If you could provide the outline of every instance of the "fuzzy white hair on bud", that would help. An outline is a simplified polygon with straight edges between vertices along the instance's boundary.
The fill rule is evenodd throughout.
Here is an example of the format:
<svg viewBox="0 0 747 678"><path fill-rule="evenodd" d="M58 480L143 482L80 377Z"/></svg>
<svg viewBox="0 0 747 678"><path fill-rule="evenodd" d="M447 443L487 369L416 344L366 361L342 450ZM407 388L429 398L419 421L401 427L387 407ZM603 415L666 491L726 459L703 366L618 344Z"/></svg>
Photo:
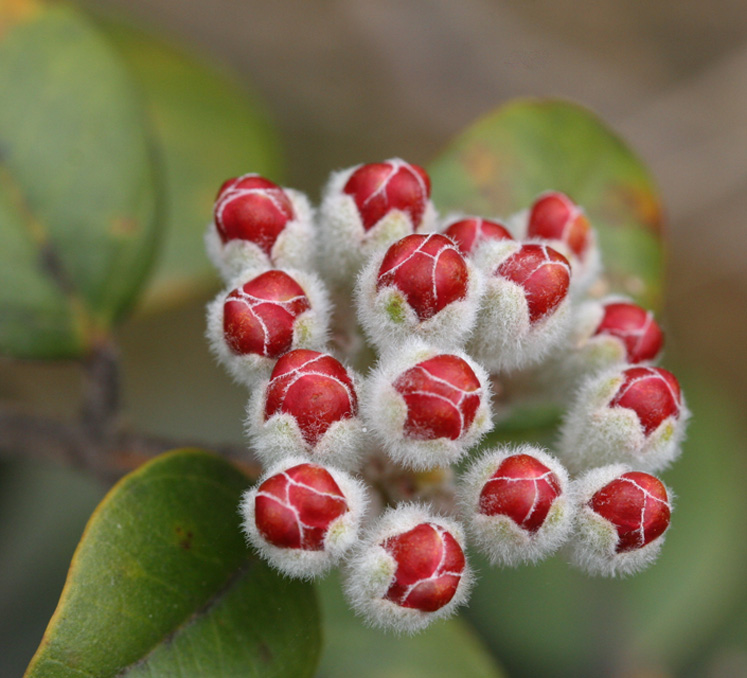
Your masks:
<svg viewBox="0 0 747 678"><path fill-rule="evenodd" d="M275 545L257 524L257 496L266 495L275 506L275 511L286 511L297 520L300 531L313 526L304 525L302 519L302 508L293 504L293 499L287 490L279 496L262 491L262 486L267 480L282 474L288 487L294 486L308 493L310 497L325 497L325 493L289 477L286 471L303 464L310 464L307 459L300 457L289 457L269 467L259 479L255 486L244 492L239 507L239 512L242 518L242 528L247 540L270 565L291 578L312 579L323 575L339 563L358 542L360 530L369 502L368 493L363 483L345 472L333 467L323 467L336 484L346 505L346 510L330 522L324 533L322 548L318 549L283 547Z"/></svg>
<svg viewBox="0 0 747 678"><path fill-rule="evenodd" d="M392 209L367 231L353 196L345 193L344 188L355 171L364 165L357 165L331 174L323 191L318 220L321 240L325 245L319 252L319 266L325 277L337 287L351 288L360 269L370 256L399 239L415 232L429 232L435 230L437 214L431 199L426 200L424 212L420 226L415 225L407 211ZM387 162L405 164L403 160L393 159Z"/></svg>
<svg viewBox="0 0 747 678"><path fill-rule="evenodd" d="M435 346L446 348L462 348L473 329L479 307L482 288L482 274L468 259L463 258L467 273L467 282L463 297L450 302L429 318L422 320L410 304L404 291L393 284L378 288L379 273L386 251L382 250L373 255L358 276L355 295L358 318L370 342L381 351L399 345L410 337L417 336ZM439 257L434 257L432 265L433 287L436 288L436 265ZM457 251L450 243L447 249Z"/></svg>
<svg viewBox="0 0 747 678"><path fill-rule="evenodd" d="M490 384L487 372L466 354L455 350L444 351L417 338L412 338L382 356L377 366L364 381L361 402L361 412L369 432L394 462L415 470L425 470L449 465L459 460L493 427L490 410ZM425 395L435 406L444 406L461 427L458 437L429 436L416 431L408 433L408 421L419 414L412 411L417 405L409 406L405 398L395 385L398 379L406 379L405 375L425 362L446 354L464 362L475 377L475 390L469 391L449 384L437 376L433 377L434 383L444 386L444 393L434 393L432 397ZM462 407L466 398L480 398L470 424L466 421ZM432 375L425 373L424 377L430 381ZM423 414L421 421L428 418Z"/></svg>
<svg viewBox="0 0 747 678"><path fill-rule="evenodd" d="M247 269L238 276L207 305L206 335L212 353L228 372L235 382L251 388L260 380L268 377L278 356L265 349L272 338L272 330L256 307L265 304L275 304L281 307L287 306L288 302L279 301L273 302L240 292L243 286L268 271L262 269ZM281 269L299 285L308 300L310 307L292 320L292 341L282 352L299 348L322 350L328 339L331 304L325 286L316 274L296 269ZM225 323L225 305L233 290L239 290L238 301L246 307L246 311L255 319L264 339L263 351L239 353L232 348L226 336Z"/></svg>
<svg viewBox="0 0 747 678"><path fill-rule="evenodd" d="M483 293L475 327L467 350L491 372L508 373L527 368L542 362L563 344L567 337L571 318L571 304L569 295L562 299L557 306L537 321L532 322L526 292L519 284L495 274L500 265L522 249L523 244L513 241L492 241L481 243L474 256L475 263L483 274Z"/></svg>
<svg viewBox="0 0 747 678"><path fill-rule="evenodd" d="M679 457L690 413L682 395L677 414L665 417L655 429L647 434L636 412L628 407L611 406L611 402L625 382L625 366L619 366L590 376L581 385L561 425L557 453L571 473L580 473L592 467L614 463L626 463L645 472L656 472L666 468Z"/></svg>
<svg viewBox="0 0 747 678"><path fill-rule="evenodd" d="M611 577L633 575L647 568L657 559L664 541L665 533L642 546L619 553L620 537L614 524L594 510L592 503L594 495L606 486L632 470L626 464L613 464L591 469L572 482L572 494L576 503L575 531L569 543L570 564L590 575ZM661 499L654 497L640 487L640 492L645 495L645 500L655 503L662 503ZM669 510L674 498L670 489L666 488L666 503ZM640 534L644 533L645 504L641 511Z"/></svg>
<svg viewBox="0 0 747 678"><path fill-rule="evenodd" d="M545 397L561 404L567 403L569 393L575 393L584 379L615 366L626 364L626 349L624 344L619 338L605 334L593 336L604 315L604 305L613 301L628 302L629 298L620 296L609 296L599 300L588 300L571 306L571 318L566 339L557 350L553 351L548 359L530 373L532 381Z"/></svg>
<svg viewBox="0 0 747 678"><path fill-rule="evenodd" d="M527 231L530 212L530 208L525 208L508 216L505 222L507 228L512 234L517 241L524 241L527 237Z"/></svg>
<svg viewBox="0 0 747 678"><path fill-rule="evenodd" d="M530 212L528 208L517 212L509 217L507 221L507 227L514 235L515 239L530 243L535 243L548 245L563 255L569 262L573 272L569 291L574 299L582 299L599 279L603 269L601 253L595 229L591 228L588 233L589 241L583 260L576 255L565 241L556 238L546 239L527 237Z"/></svg>
<svg viewBox="0 0 747 678"><path fill-rule="evenodd" d="M435 514L422 504L402 504L383 513L367 531L352 553L345 568L344 591L351 607L369 626L393 631L400 634L413 634L422 630L434 621L452 616L460 606L466 603L475 579L464 555L465 541L463 529L458 522ZM457 581L451 598L437 609L423 610L402 605L392 596L387 597L395 584L400 564L392 553L385 546L387 541L408 533L422 525L426 525L443 540L444 551L439 566L431 576L432 580L444 575ZM445 536L448 532L461 552L462 563L460 571L450 571L443 566L447 561ZM421 580L405 589L405 595L411 592L421 583L428 585L428 577ZM410 549L404 553L418 555L420 549Z"/></svg>
<svg viewBox="0 0 747 678"><path fill-rule="evenodd" d="M528 444L514 446L501 446L488 450L470 466L460 481L459 496L461 510L474 544L489 560L492 565L516 567L522 564L535 563L553 554L567 541L572 529L576 506L570 492L570 480L567 472L557 459L541 448ZM509 468L512 461L519 462ZM505 469L499 473L503 463Z"/></svg>
<svg viewBox="0 0 747 678"><path fill-rule="evenodd" d="M630 302L629 298L617 295L613 295L600 299L588 300L579 304L575 310L571 330L569 336L570 353L569 358L578 365L578 370L589 374L626 362L626 351L624 343L618 338L610 335L593 335L604 317L604 306L609 303L616 302Z"/></svg>
<svg viewBox="0 0 747 678"><path fill-rule="evenodd" d="M311 462L333 466L348 471L355 471L360 467L365 453L370 447L370 441L360 414L339 419L331 424L316 443L312 445L307 440L296 418L290 413L279 411L266 418L265 414L268 388L271 382L268 378L258 383L249 399L246 412L245 429L257 458L265 465L279 462L291 456L302 456ZM352 370L346 369L357 394L361 389L362 377Z"/></svg>
<svg viewBox="0 0 747 678"><path fill-rule="evenodd" d="M205 233L205 244L208 257L227 284L248 270L260 271L275 268L288 268L309 271L313 270L316 258L316 241L317 235L314 223L315 219L314 211L306 195L296 189L282 188L292 206L295 217L287 222L272 247L269 255L258 245L248 240L234 239L224 243L219 234L214 220L209 223Z"/></svg>

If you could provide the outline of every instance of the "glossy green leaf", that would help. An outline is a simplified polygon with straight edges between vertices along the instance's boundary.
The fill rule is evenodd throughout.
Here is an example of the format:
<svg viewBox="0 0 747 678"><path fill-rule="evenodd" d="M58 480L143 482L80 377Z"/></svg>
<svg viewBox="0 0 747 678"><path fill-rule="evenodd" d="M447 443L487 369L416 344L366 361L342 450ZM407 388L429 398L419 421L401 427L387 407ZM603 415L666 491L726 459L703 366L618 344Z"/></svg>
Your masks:
<svg viewBox="0 0 747 678"><path fill-rule="evenodd" d="M459 617L434 624L422 633L411 637L403 637L368 628L349 609L343 597L339 577L331 575L319 587L324 616L325 645L317 678L433 678L437 676L457 676L461 678L498 678L503 675L485 648L465 621Z"/></svg>
<svg viewBox="0 0 747 678"><path fill-rule="evenodd" d="M657 191L645 166L615 134L591 112L575 104L553 100L517 100L485 117L461 134L429 168L432 180L434 201L440 209L503 217L527 207L540 192L552 189L563 191L583 206L598 234L610 290L630 295L649 308L656 309L660 306L663 269L663 255L661 243L662 213Z"/></svg>
<svg viewBox="0 0 747 678"><path fill-rule="evenodd" d="M0 31L0 229L0 353L21 357L69 357L84 354L136 299L149 269L157 242L157 191L154 167L139 99L120 58L90 22L67 5L38 6Z"/></svg>
<svg viewBox="0 0 747 678"><path fill-rule="evenodd" d="M299 677L313 675L320 646L319 618L313 586L282 578L249 554L242 537L236 508L242 491L249 483L245 476L223 459L197 450L180 450L159 457L124 478L107 495L90 520L73 559L60 602L26 674L27 678L136 676L163 677L177 675L203 676L250 675Z"/></svg>
<svg viewBox="0 0 747 678"><path fill-rule="evenodd" d="M536 567L498 570L478 561L482 575L467 613L512 675L566 676L571 675L617 675L630 666L666 668L673 671L685 667L711 635L717 632L726 610L741 604L747 592L743 577L747 564L747 548L742 537L747 531L747 495L743 492L744 461L740 454L747 433L726 397L709 381L683 378L682 385L694 415L681 461L661 476L676 494L671 528L658 561L644 573L622 580L590 578L571 569L560 555Z"/></svg>
<svg viewBox="0 0 747 678"><path fill-rule="evenodd" d="M206 226L211 217L213 201L220 185L227 178L249 172L257 172L279 181L279 150L275 134L256 96L215 67L153 36L122 23L107 21L101 24L132 70L143 92L165 173L166 231L163 251L145 299L146 307L155 308L198 294L217 284L217 275L205 256L203 236Z"/></svg>

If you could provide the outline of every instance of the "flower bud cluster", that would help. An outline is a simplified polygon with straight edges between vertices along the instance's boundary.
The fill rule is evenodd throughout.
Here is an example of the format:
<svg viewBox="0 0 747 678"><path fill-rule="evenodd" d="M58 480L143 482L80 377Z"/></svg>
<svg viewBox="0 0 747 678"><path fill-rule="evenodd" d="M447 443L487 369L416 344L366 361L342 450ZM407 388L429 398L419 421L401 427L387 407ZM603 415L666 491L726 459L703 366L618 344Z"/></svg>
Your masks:
<svg viewBox="0 0 747 678"><path fill-rule="evenodd" d="M430 199L430 180L424 169L397 159L349 168L332 174L317 212L302 194L253 174L229 180L220 189L206 237L207 250L228 286L208 305L207 333L213 352L232 376L250 390L246 424L253 451L267 470L240 504L247 541L274 567L291 577L313 578L341 565L348 601L367 623L401 632L415 632L465 603L474 578L467 559L467 540L496 567L534 563L566 547L571 563L595 575L631 574L646 566L657 555L670 520L671 492L651 473L665 468L679 453L688 412L675 376L654 365L664 338L651 313L622 298L589 299L588 291L602 270L594 229L581 208L560 192L543 193L525 210L504 220L460 213L439 218ZM555 452L531 445L495 446L473 455L457 482L451 466L468 458L494 425L493 385L530 371L565 386L566 415ZM372 348L373 363L350 365L363 354L339 349L365 341ZM333 312L330 289L339 303Z"/></svg>

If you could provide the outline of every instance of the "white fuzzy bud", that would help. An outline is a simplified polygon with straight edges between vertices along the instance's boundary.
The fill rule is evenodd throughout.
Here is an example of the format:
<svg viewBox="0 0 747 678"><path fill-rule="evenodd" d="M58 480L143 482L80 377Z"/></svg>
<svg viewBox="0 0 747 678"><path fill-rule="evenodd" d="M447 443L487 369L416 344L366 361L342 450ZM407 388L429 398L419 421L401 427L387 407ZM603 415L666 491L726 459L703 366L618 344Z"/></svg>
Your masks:
<svg viewBox="0 0 747 678"><path fill-rule="evenodd" d="M358 469L368 441L358 410L358 393L360 377L330 355L303 349L288 352L277 362L269 379L258 385L250 399L247 410L247 430L258 458L266 465L290 456L303 456L318 463L329 464L348 470Z"/></svg>
<svg viewBox="0 0 747 678"><path fill-rule="evenodd" d="M324 245L320 255L320 263L326 276L338 286L351 287L359 269L372 254L399 239L416 231L425 232L435 230L436 213L430 198L430 182L423 169L398 159L392 159L381 163L355 166L332 174L324 190L319 216L320 236Z"/></svg>
<svg viewBox="0 0 747 678"><path fill-rule="evenodd" d="M575 505L569 494L570 482L566 470L556 459L540 448L526 444L517 447L505 446L488 450L472 464L460 482L460 502L467 526L476 546L487 556L494 566L511 566L536 562L552 554L568 539L573 523Z"/></svg>
<svg viewBox="0 0 747 678"><path fill-rule="evenodd" d="M579 472L594 466L618 462L630 464L636 468L651 472L663 469L679 456L689 413L674 375L658 367L618 367L590 377L583 384L562 425L558 450L559 455L571 472Z"/></svg>
<svg viewBox="0 0 747 678"><path fill-rule="evenodd" d="M208 256L226 282L233 280L247 270L264 270L272 268L287 268L312 270L315 262L316 234L314 224L314 213L308 198L299 191L274 185L269 188L241 188L244 183L255 181L270 183L255 175L246 175L233 180L233 184L224 185L215 203L214 218L207 228L205 242ZM271 209L275 209L271 215L266 212Z"/></svg>
<svg viewBox="0 0 747 678"><path fill-rule="evenodd" d="M658 557L670 519L672 494L658 479L645 473L632 471L626 465L616 464L593 469L574 482L573 493L577 502L576 530L570 543L572 564L588 574L610 576L634 574L646 568Z"/></svg>
<svg viewBox="0 0 747 678"><path fill-rule="evenodd" d="M540 245L526 245L506 240L490 240L479 246L474 256L476 265L483 271L483 296L474 333L468 349L487 369L497 372L509 372L526 368L541 361L562 344L566 338L570 319L570 300L568 296L570 269L566 260L550 248Z"/></svg>
<svg viewBox="0 0 747 678"><path fill-rule="evenodd" d="M358 540L359 530L368 501L363 484L340 470L311 463L302 458L289 458L268 469L259 480L256 486L244 493L240 506L246 538L266 561L281 572L292 577L308 579L322 575L339 562Z"/></svg>
<svg viewBox="0 0 747 678"><path fill-rule="evenodd" d="M293 269L274 269L258 273L249 271L236 279L207 306L207 335L212 352L238 383L250 386L258 379L267 377L278 358L285 353L298 348L321 349L327 341L330 311L329 299L323 284L315 274Z"/></svg>
<svg viewBox="0 0 747 678"><path fill-rule="evenodd" d="M457 348L463 346L473 327L480 301L481 278L478 270L462 256L450 239L439 234L413 234L395 242L385 252L372 256L358 278L356 297L359 320L371 342L380 349L398 345L411 336L418 336L434 345Z"/></svg>
<svg viewBox="0 0 747 678"><path fill-rule="evenodd" d="M346 570L345 593L354 611L372 626L411 634L421 630L434 621L453 615L457 607L466 602L474 578L464 556L465 541L462 528L457 522L431 513L427 508L418 504L405 504L385 512L368 531L361 543L355 550Z"/></svg>
<svg viewBox="0 0 747 678"><path fill-rule="evenodd" d="M414 470L424 470L457 462L491 428L489 379L482 367L462 352L451 350L447 352L412 338L394 351L384 355L378 366L365 381L362 402L362 413L369 430L393 461Z"/></svg>

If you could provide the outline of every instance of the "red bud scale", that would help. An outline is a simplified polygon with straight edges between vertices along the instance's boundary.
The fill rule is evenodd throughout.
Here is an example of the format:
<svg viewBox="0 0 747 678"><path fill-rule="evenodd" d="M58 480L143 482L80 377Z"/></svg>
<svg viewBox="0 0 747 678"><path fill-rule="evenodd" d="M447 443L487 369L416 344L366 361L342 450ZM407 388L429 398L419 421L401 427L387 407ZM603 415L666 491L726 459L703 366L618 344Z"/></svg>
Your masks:
<svg viewBox="0 0 747 678"><path fill-rule="evenodd" d="M462 255L469 256L483 240L513 240L512 236L505 226L498 222L478 217L469 217L452 222L444 231L444 235L450 238L457 246Z"/></svg>
<svg viewBox="0 0 747 678"><path fill-rule="evenodd" d="M604 305L603 316L595 331L593 336L606 335L617 337L624 343L628 362L637 363L654 360L660 352L663 344L663 333L654 318L652 313L634 304L625 302L615 302Z"/></svg>
<svg viewBox="0 0 747 678"><path fill-rule="evenodd" d="M426 172L418 166L396 159L384 162L363 165L354 171L343 188L345 194L352 196L359 211L365 231L371 230L388 212L398 210L408 213L414 228L418 227L421 223L430 194L430 180Z"/></svg>
<svg viewBox="0 0 747 678"><path fill-rule="evenodd" d="M272 270L260 275L234 290L228 295L224 303L223 326L226 342L232 351L237 354L247 354L252 353L267 357L276 358L291 349L293 341L294 323L298 316L312 307L309 300L300 285L290 276L282 271Z"/></svg>
<svg viewBox="0 0 747 678"><path fill-rule="evenodd" d="M271 375L267 389L264 411L265 421L277 413L289 414L295 419L306 442L313 448L334 422L356 416L358 406L356 392L350 376L342 364L330 355L308 350L298 349L283 356L277 363Z"/></svg>
<svg viewBox="0 0 747 678"><path fill-rule="evenodd" d="M221 187L215 203L214 212L215 223L219 234L224 243L233 239L247 240L256 244L269 256L278 237L287 224L295 216L291 202L283 189L274 183L257 175L250 174L226 181Z"/></svg>

